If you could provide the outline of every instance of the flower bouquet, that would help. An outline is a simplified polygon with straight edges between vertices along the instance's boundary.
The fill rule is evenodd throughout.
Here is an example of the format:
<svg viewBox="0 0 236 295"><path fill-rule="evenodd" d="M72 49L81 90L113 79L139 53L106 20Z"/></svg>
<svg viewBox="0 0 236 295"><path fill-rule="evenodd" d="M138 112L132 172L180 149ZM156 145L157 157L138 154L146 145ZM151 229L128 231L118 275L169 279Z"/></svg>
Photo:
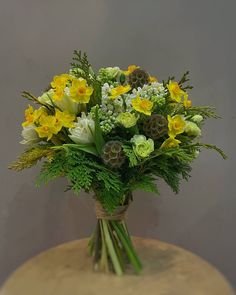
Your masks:
<svg viewBox="0 0 236 295"><path fill-rule="evenodd" d="M97 74L93 71L86 54L75 51L71 68L67 73L55 76L46 90L39 97L24 91L22 96L40 107L35 108L30 104L25 111L25 120L22 124L23 128L21 143L27 145L27 149L10 168L19 171L37 164L39 160L44 160L40 173L35 184L41 185L55 178L63 176L69 180L67 190L72 190L78 195L82 189L94 193L97 224L89 243L89 251L94 261L94 268L106 272L113 271L118 275L122 275L131 266L136 273L140 273L142 265L132 243L125 221L125 214L130 204L133 200L132 192L138 189L159 194L155 181L161 178L177 193L179 189L179 183L181 178L186 180L190 177L191 163L198 155L201 148L214 149L225 158L224 153L220 149L213 145L202 143L200 139L203 123L206 118L217 118L213 108L206 106L196 106L192 104L187 91L193 87L189 85L188 72L177 82L173 76L164 81L160 82L153 76L138 66L130 65L127 70L122 70L118 67L100 68Z"/></svg>

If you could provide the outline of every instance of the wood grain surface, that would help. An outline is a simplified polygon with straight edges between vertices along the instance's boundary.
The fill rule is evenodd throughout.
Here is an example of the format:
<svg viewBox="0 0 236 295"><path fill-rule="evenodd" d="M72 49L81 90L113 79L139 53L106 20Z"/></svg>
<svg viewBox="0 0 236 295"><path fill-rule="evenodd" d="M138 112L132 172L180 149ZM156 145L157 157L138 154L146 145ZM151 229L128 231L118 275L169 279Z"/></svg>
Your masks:
<svg viewBox="0 0 236 295"><path fill-rule="evenodd" d="M0 291L0 295L96 295L166 295L233 295L234 293L227 281L217 270L202 259L195 255L181 248L160 241L140 238L133 238L135 246L143 262L144 268L142 274L138 276L133 274L131 269L124 277L117 277L112 274L106 274L93 271L92 261L87 252L87 239L79 240L67 243L48 250L31 259L14 272L11 276L5 283Z"/></svg>

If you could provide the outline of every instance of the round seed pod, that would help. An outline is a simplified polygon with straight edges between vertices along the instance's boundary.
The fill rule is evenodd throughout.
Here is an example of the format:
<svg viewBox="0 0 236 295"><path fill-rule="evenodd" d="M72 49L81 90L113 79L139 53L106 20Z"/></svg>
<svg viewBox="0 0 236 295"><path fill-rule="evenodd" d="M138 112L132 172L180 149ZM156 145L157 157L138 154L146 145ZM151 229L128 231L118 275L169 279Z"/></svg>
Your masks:
<svg viewBox="0 0 236 295"><path fill-rule="evenodd" d="M166 118L161 115L156 114L152 114L149 119L145 121L144 122L143 126L143 130L146 136L153 139L154 140L156 140L166 134L168 130L168 123L166 119Z"/></svg>
<svg viewBox="0 0 236 295"><path fill-rule="evenodd" d="M135 69L128 77L128 82L132 88L135 88L142 87L146 84L148 84L148 82L149 76L147 72L141 69Z"/></svg>
<svg viewBox="0 0 236 295"><path fill-rule="evenodd" d="M124 164L126 157L124 153L122 148L122 144L120 141L114 140L115 141L110 141L105 144L102 151L102 159L105 164L113 168L119 168Z"/></svg>

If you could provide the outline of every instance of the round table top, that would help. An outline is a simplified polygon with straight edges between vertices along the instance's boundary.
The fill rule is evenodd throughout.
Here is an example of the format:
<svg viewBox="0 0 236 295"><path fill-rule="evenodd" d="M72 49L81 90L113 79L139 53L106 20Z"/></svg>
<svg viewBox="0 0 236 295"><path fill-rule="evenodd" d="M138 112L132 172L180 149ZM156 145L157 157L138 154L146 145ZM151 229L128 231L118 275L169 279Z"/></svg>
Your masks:
<svg viewBox="0 0 236 295"><path fill-rule="evenodd" d="M181 248L160 241L140 238L133 238L134 243L137 250L143 263L144 267L141 275L127 274L122 277L118 277L113 274L106 274L94 271L92 265L92 259L88 256L87 249L87 239L79 240L63 244L42 253L28 261L12 274L3 286L0 295L96 295L106 295L110 294L115 295L155 295L233 295L234 293L227 281L216 269L197 256Z"/></svg>

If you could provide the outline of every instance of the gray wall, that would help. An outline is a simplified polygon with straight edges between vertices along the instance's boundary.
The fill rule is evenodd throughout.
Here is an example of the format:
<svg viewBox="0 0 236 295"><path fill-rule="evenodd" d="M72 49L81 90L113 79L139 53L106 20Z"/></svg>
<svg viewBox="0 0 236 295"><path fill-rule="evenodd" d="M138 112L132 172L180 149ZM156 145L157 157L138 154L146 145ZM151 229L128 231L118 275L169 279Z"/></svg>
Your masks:
<svg viewBox="0 0 236 295"><path fill-rule="evenodd" d="M91 197L83 194L78 199L70 193L63 193L65 180L58 180L39 190L34 187L34 180L39 168L17 174L6 169L7 164L15 159L23 147L19 144L23 111L27 104L20 96L21 90L28 89L37 95L48 83L54 74L66 71L70 61L73 49L79 48L87 51L95 68L111 65L118 65L124 69L129 64L139 64L154 74L161 80L171 74L179 76L188 68L191 72L191 77L195 87L190 96L195 104L215 105L224 119L207 123L204 130L203 140L223 147L230 159L225 162L213 152L204 151L194 165L191 181L182 184L180 194L176 197L165 184L160 182L161 197L157 197L139 192L135 193L135 201L130 210L128 219L131 232L135 235L159 239L179 245L196 253L213 264L236 286L236 260L235 211L236 207L235 186L235 129L235 14L236 4L235 0L229 1L157 0L136 1L46 0L37 1L27 0L0 0L0 26L1 46L0 81L1 103L0 111L1 145L0 252L0 278L1 282L20 264L37 253L55 245L71 240L88 236L94 226L95 221Z"/></svg>

